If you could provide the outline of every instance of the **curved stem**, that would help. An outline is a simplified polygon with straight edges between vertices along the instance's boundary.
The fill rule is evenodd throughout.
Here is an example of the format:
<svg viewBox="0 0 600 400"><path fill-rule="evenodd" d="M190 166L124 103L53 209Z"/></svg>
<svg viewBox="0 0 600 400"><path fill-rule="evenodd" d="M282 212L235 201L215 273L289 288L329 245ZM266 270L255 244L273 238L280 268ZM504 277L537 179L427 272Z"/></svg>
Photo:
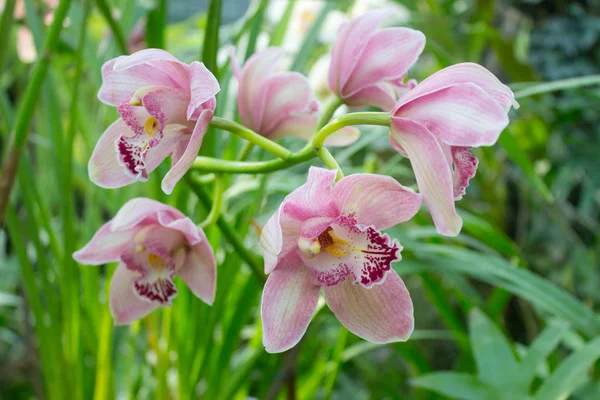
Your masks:
<svg viewBox="0 0 600 400"><path fill-rule="evenodd" d="M227 221L223 215L219 215L216 220L216 222L223 234L238 254L247 264L258 281L258 282L262 284L266 281L266 277L263 271L262 260L257 258L244 244L243 240L236 231L234 227ZM207 208L211 207L213 201L211 197L207 192L203 186L190 177L187 181L190 187L203 205Z"/></svg>
<svg viewBox="0 0 600 400"><path fill-rule="evenodd" d="M334 114L337 109L343 104L343 100L338 96L334 96L326 105L322 115L317 124L317 129L321 129L324 126L330 121Z"/></svg>
<svg viewBox="0 0 600 400"><path fill-rule="evenodd" d="M221 175L215 175L215 184L214 195L211 207L209 214L204 221L199 224L200 227L204 229L216 223L220 213L224 189L224 185L223 180Z"/></svg>
<svg viewBox="0 0 600 400"><path fill-rule="evenodd" d="M314 148L318 149L322 147L325 139L337 131L347 126L356 125L371 125L390 126L390 114L386 112L356 112L358 113L347 114L336 118L318 131L311 141Z"/></svg>
<svg viewBox="0 0 600 400"><path fill-rule="evenodd" d="M317 155L330 170L337 170L336 181L337 181L344 177L343 171L335 159L329 151L325 147L321 147L317 152Z"/></svg>
<svg viewBox="0 0 600 400"><path fill-rule="evenodd" d="M357 125L372 125L389 126L390 122L390 114L382 112L362 112L345 115L337 118L319 130L315 136L309 141L305 147L295 153L291 153L286 159L273 160L262 162L226 161L208 157L197 157L191 169L203 172L249 174L266 173L284 169L311 159L318 155L319 150L321 149L326 138L340 129L346 126Z"/></svg>
<svg viewBox="0 0 600 400"><path fill-rule="evenodd" d="M210 126L219 129L225 130L231 132L239 137L259 146L260 147L283 159L289 158L292 154L288 149L245 127L233 121L218 117L214 117L210 123Z"/></svg>

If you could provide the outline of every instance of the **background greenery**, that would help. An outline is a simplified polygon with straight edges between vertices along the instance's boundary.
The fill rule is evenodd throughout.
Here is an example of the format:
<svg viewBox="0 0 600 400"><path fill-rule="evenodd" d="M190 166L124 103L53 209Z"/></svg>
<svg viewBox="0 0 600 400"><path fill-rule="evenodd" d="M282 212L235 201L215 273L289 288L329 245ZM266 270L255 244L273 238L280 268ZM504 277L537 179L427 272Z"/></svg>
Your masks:
<svg viewBox="0 0 600 400"><path fill-rule="evenodd" d="M114 327L106 301L107 286L115 266L87 267L77 265L69 256L130 198L143 195L174 205L199 222L207 216L212 185L182 181L169 198L159 188L167 163L152 174L150 181L115 190L98 189L87 178L87 161L102 131L117 118L117 111L100 103L95 96L101 83L100 68L105 60L146 47L164 47L185 62L200 59L218 76L222 86L216 114L235 119L235 84L227 60L219 49L234 43L241 58L269 44L287 47L291 68L309 74L319 94L324 95L318 59L330 50L335 20L393 2L359 0L354 2L272 1L125 1L89 0L57 1L5 0L0 29L0 147L4 162L16 154L8 139L12 134L23 142L19 166L0 238L0 399L111 399L115 398L232 399L255 398L412 399L595 399L600 398L600 370L594 366L600 354L600 321L595 311L600 301L599 205L600 201L600 92L596 87L600 65L600 5L597 1L489 0L399 0L401 18L389 19L424 31L428 47L410 75L420 80L453 62L472 61L485 65L514 89L521 104L496 147L475 150L481 165L464 198L457 205L466 225L458 238L439 237L425 209L411 222L389 230L404 245L403 261L394 265L411 292L415 306L416 331L409 342L380 346L366 343L344 330L326 306L317 314L298 348L282 355L268 355L262 347L259 305L263 282L252 274L248 264L261 265L257 232L285 195L305 181L308 163L265 176L226 176L225 206L218 223L207 231L218 258L218 296L212 308L199 301L181 284L172 308L163 309L128 327ZM365 171L389 174L408 186L415 183L409 163L391 149L384 129L365 127L360 140L347 148L331 150L347 173ZM202 147L202 154L234 160L245 144L225 132L211 131ZM303 144L291 138L283 143L296 150ZM254 148L251 160L270 158ZM65 22L49 25L65 11Z"/></svg>

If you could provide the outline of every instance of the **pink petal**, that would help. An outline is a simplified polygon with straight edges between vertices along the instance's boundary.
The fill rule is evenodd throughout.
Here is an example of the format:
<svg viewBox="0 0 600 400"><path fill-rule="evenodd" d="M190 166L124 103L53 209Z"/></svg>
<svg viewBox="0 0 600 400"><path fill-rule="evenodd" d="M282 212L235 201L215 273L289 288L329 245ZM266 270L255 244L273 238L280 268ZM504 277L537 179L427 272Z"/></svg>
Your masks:
<svg viewBox="0 0 600 400"><path fill-rule="evenodd" d="M135 66L153 61L171 61L178 62L177 58L166 51L161 49L154 49L150 48L141 50L128 56L121 56L117 58L113 69L117 71L122 71Z"/></svg>
<svg viewBox="0 0 600 400"><path fill-rule="evenodd" d="M501 83L495 75L480 65L473 63L460 63L441 70L432 75L423 81L413 90L408 93L398 102L397 109L417 98L427 94L449 86L464 83L474 83L485 91L507 112L511 105L516 108L520 107L515 100L513 92L505 85Z"/></svg>
<svg viewBox="0 0 600 400"><path fill-rule="evenodd" d="M265 109L266 97L265 84L272 74L276 67L277 62L283 55L283 50L276 48L268 48L263 51L255 54L248 59L241 72L241 76L239 79L238 108L243 124L249 127L258 128L262 123L262 117Z"/></svg>
<svg viewBox="0 0 600 400"><path fill-rule="evenodd" d="M348 106L355 107L373 106L378 107L384 111L391 111L394 107L396 103L396 96L394 96L391 86L383 82L370 85L356 91L353 95L345 97L344 101Z"/></svg>
<svg viewBox="0 0 600 400"><path fill-rule="evenodd" d="M361 225L372 225L378 229L383 230L409 220L418 212L423 198L411 189L403 186L391 177L372 174L355 174L343 178L335 185L332 195L343 215L353 215Z"/></svg>
<svg viewBox="0 0 600 400"><path fill-rule="evenodd" d="M189 91L188 74L189 66L180 62L176 61L156 59L140 61L139 59L132 61L127 59L133 56L122 56L116 59L111 60L105 63L102 68L102 76L103 82L98 94L98 98L103 102L107 104L116 106L129 101L137 90L145 86L167 86Z"/></svg>
<svg viewBox="0 0 600 400"><path fill-rule="evenodd" d="M184 235L188 245L193 246L207 240L202 230L195 225L190 218L184 216L176 208L169 207L169 209L162 209L156 212L156 217L159 224L166 228L178 231Z"/></svg>
<svg viewBox="0 0 600 400"><path fill-rule="evenodd" d="M384 282L380 285L376 285L368 289L354 283L349 279L336 286L322 288L328 305L342 324L357 336L374 343L386 343L400 341L406 341L410 336L414 328L413 306L409 293L402 280L395 271L391 271Z"/></svg>
<svg viewBox="0 0 600 400"><path fill-rule="evenodd" d="M307 78L296 72L274 74L265 83L264 88L265 106L260 125L253 128L265 136L269 136L274 129L283 121L297 113L306 112L311 112L310 106L313 99L313 95Z"/></svg>
<svg viewBox="0 0 600 400"><path fill-rule="evenodd" d="M381 81L396 79L405 76L408 70L421 54L425 45L425 36L419 31L406 28L388 28L376 32L369 40L361 54L348 80L341 90L342 97L351 96L361 89Z"/></svg>
<svg viewBox="0 0 600 400"><path fill-rule="evenodd" d="M478 164L478 160L474 155L469 152L470 148L466 147L450 147L451 156L454 167L453 172L454 194L455 200L460 200L466 192L466 189L469 185L469 180L475 176Z"/></svg>
<svg viewBox="0 0 600 400"><path fill-rule="evenodd" d="M141 299L136 296L133 290L133 284L135 277L135 273L131 271L122 263L117 268L111 280L109 298L110 306L110 310L116 325L122 325L129 324L134 321L142 318L158 307L158 305Z"/></svg>
<svg viewBox="0 0 600 400"><path fill-rule="evenodd" d="M178 210L170 206L148 198L134 198L125 203L110 222L110 227L113 232L120 231L125 231L134 228L143 223L146 225L159 222L158 213L162 213L163 221L167 221L171 222L175 220L186 218L185 215ZM168 218L165 214L171 214Z"/></svg>
<svg viewBox="0 0 600 400"><path fill-rule="evenodd" d="M264 268L265 274L270 274L276 267L279 261L279 256L281 253L283 246L283 235L280 223L281 206L269 219L262 229L260 239L264 262Z"/></svg>
<svg viewBox="0 0 600 400"><path fill-rule="evenodd" d="M161 184L162 189L166 194L171 194L176 183L182 178L192 165L197 155L210 122L213 116L213 110L207 109L202 111L192 134L185 152L177 162L168 172L165 176Z"/></svg>
<svg viewBox="0 0 600 400"><path fill-rule="evenodd" d="M155 146L149 149L145 155L146 172L150 173L155 170L162 161L176 151L182 142L188 142L191 135L190 130L187 126L176 124L166 125L163 131L163 136Z"/></svg>
<svg viewBox="0 0 600 400"><path fill-rule="evenodd" d="M338 33L336 41L332 50L332 58L329 71L329 86L335 94L340 94L347 82L368 42L375 32L377 28L390 14L390 10L386 9L377 9L369 12L342 25Z"/></svg>
<svg viewBox="0 0 600 400"><path fill-rule="evenodd" d="M128 269L137 273L133 285L133 291L140 299L156 303L160 305L170 305L177 292L172 277L185 261L186 243L184 236L177 231L157 225L151 225L140 232L136 237L136 241L128 243L121 254L121 259Z"/></svg>
<svg viewBox="0 0 600 400"><path fill-rule="evenodd" d="M301 113L289 117L280 123L268 137L274 139L287 136L292 136L299 137L308 141L316 132L316 128L319 118L318 114L311 114ZM341 147L350 145L356 141L360 135L359 130L354 127L350 126L341 129L327 138L324 143L325 146L337 146Z"/></svg>
<svg viewBox="0 0 600 400"><path fill-rule="evenodd" d="M415 121L424 126L440 140L450 145L475 147L494 144L502 131L507 125L509 121L505 110L480 87L472 83L464 83L450 86L422 96L411 101L395 111L393 115Z"/></svg>
<svg viewBox="0 0 600 400"><path fill-rule="evenodd" d="M123 120L119 119L109 126L100 138L95 148L88 164L88 173L91 181L97 185L104 188L118 188L129 184L135 182L135 178L127 174L124 168L121 166L116 149L116 141L122 136L127 135L131 135L132 133Z"/></svg>
<svg viewBox="0 0 600 400"><path fill-rule="evenodd" d="M462 226L462 220L455 212L452 172L441 146L431 132L423 126L413 121L402 118L392 117L390 136L392 143L402 147L408 156L412 165L420 191L427 206L439 233L448 236L457 236Z"/></svg>
<svg viewBox="0 0 600 400"><path fill-rule="evenodd" d="M120 260L120 255L124 246L134 238L139 229L135 228L119 231L112 231L110 221L101 227L95 234L87 245L73 254L73 258L78 262L82 264L93 265L97 265Z"/></svg>
<svg viewBox="0 0 600 400"><path fill-rule="evenodd" d="M148 112L152 116L160 122L162 128L170 124L186 124L187 120L185 112L186 107L190 104L190 95L182 90L169 87L158 87L155 89L147 92L141 99L143 106Z"/></svg>
<svg viewBox="0 0 600 400"><path fill-rule="evenodd" d="M261 313L263 324L263 343L268 353L275 353L286 351L298 343L306 331L318 301L320 289L309 270L303 266L297 257L289 257L284 260L281 265L270 274L265 285L262 296Z"/></svg>
<svg viewBox="0 0 600 400"><path fill-rule="evenodd" d="M307 182L303 185L288 195L281 206L283 213L297 220L302 221L317 216L330 216L335 217L340 214L332 198L332 187L337 173L334 171L310 166Z"/></svg>
<svg viewBox="0 0 600 400"><path fill-rule="evenodd" d="M212 305L214 300L216 287L216 263L214 254L209 242L202 231L203 239L190 250L184 263L177 273L195 295L207 304Z"/></svg>
<svg viewBox="0 0 600 400"><path fill-rule="evenodd" d="M302 260L306 266L310 268L318 281L324 286L333 286L341 283L350 275L354 276L354 281L365 287L370 287L383 281L391 269L391 264L401 259L400 253L402 248L397 241L390 238L373 227L359 224L353 216L342 215L326 226L321 225L324 230L310 240L303 239L299 244ZM309 228L304 230L305 233L310 232ZM316 228L318 223L311 227Z"/></svg>
<svg viewBox="0 0 600 400"><path fill-rule="evenodd" d="M192 119L193 115L200 112L203 104L211 99L221 90L218 82L214 75L207 69L203 63L194 61L190 66L190 82L191 100L187 108L187 118ZM214 112L214 105L212 108Z"/></svg>

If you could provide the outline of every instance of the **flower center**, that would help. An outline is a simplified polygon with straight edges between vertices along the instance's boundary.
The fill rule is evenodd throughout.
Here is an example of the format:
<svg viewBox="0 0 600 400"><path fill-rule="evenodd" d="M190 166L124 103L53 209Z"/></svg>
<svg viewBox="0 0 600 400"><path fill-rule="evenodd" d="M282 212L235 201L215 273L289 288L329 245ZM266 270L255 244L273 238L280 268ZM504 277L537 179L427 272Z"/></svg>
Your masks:
<svg viewBox="0 0 600 400"><path fill-rule="evenodd" d="M299 239L298 244L301 251L307 256L314 257L324 250L336 257L341 257L351 252L353 248L352 244L349 242L339 238L334 233L333 228L329 227L319 235L314 241L310 242L302 238Z"/></svg>
<svg viewBox="0 0 600 400"><path fill-rule="evenodd" d="M148 253L148 265L156 272L161 272L164 266L164 261L162 257L153 253Z"/></svg>
<svg viewBox="0 0 600 400"><path fill-rule="evenodd" d="M160 123L157 119L153 117L149 117L145 122L144 126L144 130L147 135L151 137L154 137L158 132L160 127Z"/></svg>

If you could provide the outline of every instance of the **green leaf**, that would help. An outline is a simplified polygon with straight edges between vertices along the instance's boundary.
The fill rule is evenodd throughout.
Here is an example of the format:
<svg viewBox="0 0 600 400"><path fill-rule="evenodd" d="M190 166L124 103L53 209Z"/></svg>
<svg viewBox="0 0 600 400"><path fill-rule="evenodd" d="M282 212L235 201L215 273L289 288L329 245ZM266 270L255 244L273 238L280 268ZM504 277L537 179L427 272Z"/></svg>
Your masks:
<svg viewBox="0 0 600 400"><path fill-rule="evenodd" d="M486 399L491 400L495 398L489 388L476 377L465 373L447 372L437 372L418 377L411 382L416 386L424 389L428 389L449 397L457 399L470 400L477 400Z"/></svg>
<svg viewBox="0 0 600 400"><path fill-rule="evenodd" d="M520 364L518 378L527 387L529 386L534 378L541 363L544 362L547 357L558 345L568 331L569 327L568 323L560 322L551 325L543 331L543 333L538 336L532 344Z"/></svg>
<svg viewBox="0 0 600 400"><path fill-rule="evenodd" d="M217 54L219 46L219 31L221 20L221 16L222 0L211 0L210 3L207 16L207 23L202 51L202 60L205 65L213 74L217 74Z"/></svg>
<svg viewBox="0 0 600 400"><path fill-rule="evenodd" d="M553 197L548 188L540 176L536 172L534 167L527 155L519 146L515 138L509 130L500 135L499 143L507 153L509 157L523 172L525 176L536 190L543 196L546 201L551 202L553 201Z"/></svg>
<svg viewBox="0 0 600 400"><path fill-rule="evenodd" d="M453 271L463 273L484 281L492 285L501 287L520 297L529 301L539 309L550 314L555 315L571 323L573 327L584 333L588 337L594 337L600 334L600 322L595 314L585 305L570 294L549 281L527 270L512 266L502 259L491 255L483 255L469 250L455 248L445 245L424 245L416 242L410 243L405 239L403 244L408 248L412 248L415 254L419 256L420 260L412 260L408 258L395 265L395 269L401 276L408 273L418 273L424 271Z"/></svg>
<svg viewBox="0 0 600 400"><path fill-rule="evenodd" d="M314 51L314 48L318 40L319 34L322 26L328 13L334 9L335 5L335 1L327 1L325 4L302 43L299 51L292 65L291 70L302 72L305 70L309 60Z"/></svg>
<svg viewBox="0 0 600 400"><path fill-rule="evenodd" d="M565 359L553 373L544 382L536 393L534 400L554 400L565 399L585 382L586 374L586 370L591 367L600 356L600 337L598 337L589 342L583 347Z"/></svg>
<svg viewBox="0 0 600 400"><path fill-rule="evenodd" d="M469 313L469 335L473 354L477 364L479 377L481 381L496 386L501 386L507 384L512 380L517 369L517 363L511 347L503 334L485 314L480 310L476 308Z"/></svg>
<svg viewBox="0 0 600 400"><path fill-rule="evenodd" d="M114 19L109 5L106 0L96 0L96 3L99 10L109 26L120 52L123 54L128 54L128 50L127 43L126 39L120 24Z"/></svg>
<svg viewBox="0 0 600 400"><path fill-rule="evenodd" d="M539 94L548 93L561 90L575 89L578 88L595 85L600 85L600 75L588 75L590 76L579 77L560 80L549 82L534 84L523 89L519 90L514 93L516 99L523 98Z"/></svg>

